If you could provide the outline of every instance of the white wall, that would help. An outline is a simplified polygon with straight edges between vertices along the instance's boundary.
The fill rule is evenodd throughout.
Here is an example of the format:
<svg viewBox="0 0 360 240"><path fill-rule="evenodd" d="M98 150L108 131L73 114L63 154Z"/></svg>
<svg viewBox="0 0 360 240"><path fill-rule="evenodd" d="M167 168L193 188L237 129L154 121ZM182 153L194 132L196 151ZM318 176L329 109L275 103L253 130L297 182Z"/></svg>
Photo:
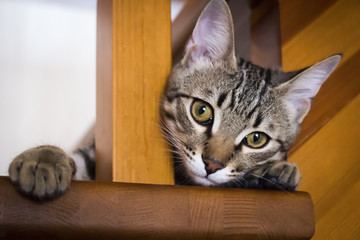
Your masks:
<svg viewBox="0 0 360 240"><path fill-rule="evenodd" d="M95 121L95 90L96 0L0 0L0 175L7 175L7 168L13 157L28 148L42 144L55 144L70 152Z"/></svg>

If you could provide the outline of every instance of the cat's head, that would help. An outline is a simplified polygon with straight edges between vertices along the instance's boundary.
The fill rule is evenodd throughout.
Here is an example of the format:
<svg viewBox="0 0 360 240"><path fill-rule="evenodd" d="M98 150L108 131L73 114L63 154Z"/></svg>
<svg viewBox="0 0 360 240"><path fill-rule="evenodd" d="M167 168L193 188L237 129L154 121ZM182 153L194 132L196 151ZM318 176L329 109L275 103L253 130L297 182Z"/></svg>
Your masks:
<svg viewBox="0 0 360 240"><path fill-rule="evenodd" d="M335 55L302 70L288 73L261 68L241 59L235 58L234 45L234 35L231 15L227 4L222 0L212 0L204 9L186 46L184 58L173 69L163 96L161 106L161 113L165 134L173 146L187 174L195 184L215 186L231 183L256 166L270 160L283 160L294 141L300 129L300 124L310 109L312 100L322 84L339 63L341 56Z"/></svg>

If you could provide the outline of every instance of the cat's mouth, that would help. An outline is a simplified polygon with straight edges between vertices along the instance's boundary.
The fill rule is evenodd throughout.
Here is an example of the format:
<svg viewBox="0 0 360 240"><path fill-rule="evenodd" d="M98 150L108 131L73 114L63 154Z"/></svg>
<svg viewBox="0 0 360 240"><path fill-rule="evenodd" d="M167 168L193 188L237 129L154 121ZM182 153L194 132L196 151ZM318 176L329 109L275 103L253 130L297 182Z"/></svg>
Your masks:
<svg viewBox="0 0 360 240"><path fill-rule="evenodd" d="M225 167L222 168L217 170L218 171L210 172L207 168L206 163L203 159L201 154L197 154L189 158L185 156L186 168L188 174L195 183L204 186L216 186L233 180L233 177L230 177L228 173L229 173L229 169Z"/></svg>
<svg viewBox="0 0 360 240"><path fill-rule="evenodd" d="M218 185L218 183L210 180L208 177L208 175L204 177L196 175L194 175L193 179L196 183L201 185L204 186L214 186Z"/></svg>

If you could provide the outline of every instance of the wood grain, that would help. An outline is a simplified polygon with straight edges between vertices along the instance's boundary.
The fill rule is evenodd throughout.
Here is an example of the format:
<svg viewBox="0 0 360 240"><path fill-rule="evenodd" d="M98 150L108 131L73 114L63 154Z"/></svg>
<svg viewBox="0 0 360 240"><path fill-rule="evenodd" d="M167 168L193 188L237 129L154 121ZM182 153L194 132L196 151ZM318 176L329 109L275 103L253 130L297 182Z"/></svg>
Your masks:
<svg viewBox="0 0 360 240"><path fill-rule="evenodd" d="M360 209L357 207L360 201L360 183L358 175L360 171L360 164L356 164L350 171L345 174L344 178L340 180L328 194L324 196L322 200L317 205L317 213L316 234L314 239L325 239L336 240L338 239L351 240L360 238Z"/></svg>
<svg viewBox="0 0 360 240"><path fill-rule="evenodd" d="M112 86L113 152L113 180L122 182L145 183L156 183L169 184L174 183L172 161L167 151L168 147L165 143L159 128L159 108L160 96L162 92L171 68L171 57L170 0L144 0L138 1L126 0L113 1L112 48Z"/></svg>
<svg viewBox="0 0 360 240"><path fill-rule="evenodd" d="M284 45L294 37L296 37L299 32L309 25L321 15L325 11L332 5L337 1L335 0L315 0L317 1L309 0L279 0L281 16L281 21L280 21L282 32L285 33L281 35L281 41L283 45Z"/></svg>
<svg viewBox="0 0 360 240"><path fill-rule="evenodd" d="M313 197L315 204L316 233L313 239L350 239L360 239L360 213L358 204L360 193L359 187L360 155L358 138L360 131L359 125L360 101L360 83L359 79L360 71L358 66L360 62L360 30L358 26L360 19L360 2L355 0L320 1L308 1L296 0L292 1L280 0L280 10L283 65L285 70L294 70L314 63L319 60L336 53L343 52L343 58L339 66L326 82L315 98L312 108L302 125L302 130L291 152L289 161L298 163L303 179L299 189L308 191Z"/></svg>
<svg viewBox="0 0 360 240"><path fill-rule="evenodd" d="M312 1L311 4L307 1L280 1L280 22L282 39L289 39L282 42L282 54L283 70L288 71L298 69L311 65L324 58L337 53L343 53L343 58L338 68L333 74L325 83L315 98L313 106L308 115L305 119L302 126L302 131L291 151L292 153L323 126L360 92L360 82L357 77L360 75L360 70L357 65L360 61L360 28L357 26L360 21L360 2L356 0L337 0L324 4L323 1ZM304 3L309 9L309 14L304 14ZM291 30L296 28L296 32ZM289 26L298 26L293 28Z"/></svg>
<svg viewBox="0 0 360 240"><path fill-rule="evenodd" d="M344 60L338 68L326 81L315 98L314 97L313 105L308 115L303 122L301 131L289 154L291 155L294 152L305 142L320 129L340 111L344 107L351 102L360 91L360 83L359 78L360 74L360 70L358 66L360 62L360 49L356 53L349 58Z"/></svg>
<svg viewBox="0 0 360 240"><path fill-rule="evenodd" d="M287 71L309 66L326 57L338 53L343 53L344 60L350 58L354 53L358 51L360 44L360 30L358 27L358 23L360 20L360 2L357 0L338 0L328 8L320 15L293 37L287 42L282 45L283 69ZM304 16L304 12L299 12L298 9L287 9L283 6L279 5L281 10L280 19L282 22L289 21L284 14L289 12L300 19ZM283 36L287 35L286 29L282 29L281 32ZM314 2L314 4L319 4L321 3Z"/></svg>
<svg viewBox="0 0 360 240"><path fill-rule="evenodd" d="M359 185L360 181L359 172L360 168L359 161L360 157L359 144L360 127L359 123L360 115L360 94L348 106L343 109L331 120L315 135L304 144L290 157L289 161L294 162L298 164L303 176L303 180L300 186L300 190L307 191L311 194L315 204L316 230L315 239L356 239L351 236L360 236L360 209L358 205L359 201L360 191ZM343 236L338 238L334 236Z"/></svg>
<svg viewBox="0 0 360 240"><path fill-rule="evenodd" d="M73 182L71 190L62 197L52 201L41 202L31 201L17 193L8 178L0 177L0 237L7 239L80 239L217 239L310 239L314 231L313 205L310 197L307 193L301 192L288 193L279 191L266 191L235 189L225 189L177 186L90 182Z"/></svg>

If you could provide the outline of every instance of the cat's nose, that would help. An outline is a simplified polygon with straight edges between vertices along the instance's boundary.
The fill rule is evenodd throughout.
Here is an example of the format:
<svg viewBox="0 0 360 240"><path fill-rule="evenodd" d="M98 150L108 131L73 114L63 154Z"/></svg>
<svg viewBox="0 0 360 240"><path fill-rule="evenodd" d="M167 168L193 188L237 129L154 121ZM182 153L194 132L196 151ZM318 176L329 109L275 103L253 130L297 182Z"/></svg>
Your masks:
<svg viewBox="0 0 360 240"><path fill-rule="evenodd" d="M224 165L218 161L214 160L216 159L208 158L203 158L203 161L205 165L205 169L207 173L207 175L211 174L217 171L218 170L223 169L224 167Z"/></svg>

